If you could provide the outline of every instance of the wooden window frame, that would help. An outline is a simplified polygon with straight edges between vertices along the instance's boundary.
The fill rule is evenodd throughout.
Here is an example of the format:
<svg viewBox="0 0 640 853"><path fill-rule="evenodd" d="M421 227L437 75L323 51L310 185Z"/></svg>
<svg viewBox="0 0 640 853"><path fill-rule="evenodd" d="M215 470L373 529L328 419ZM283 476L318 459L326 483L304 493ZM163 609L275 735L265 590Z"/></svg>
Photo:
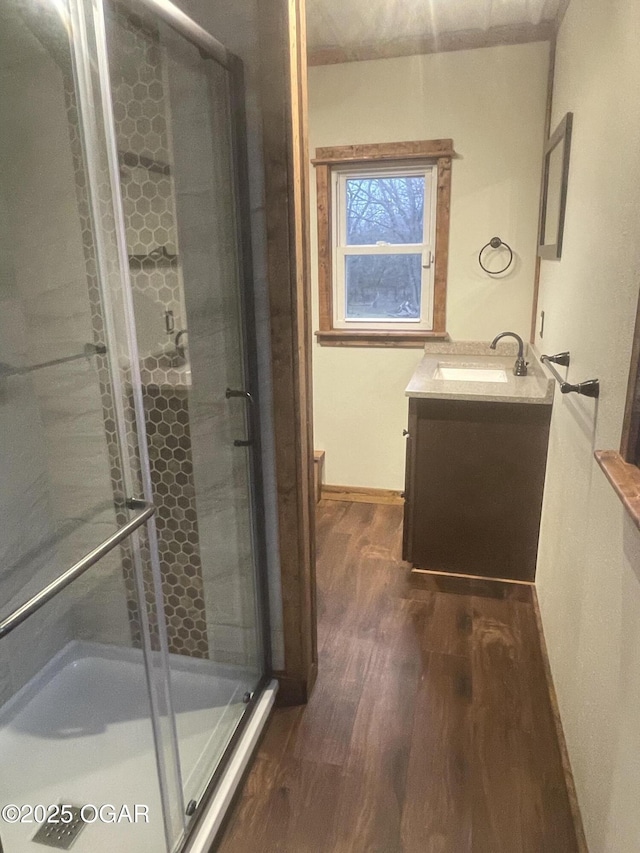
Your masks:
<svg viewBox="0 0 640 853"><path fill-rule="evenodd" d="M418 163L396 163L392 166L386 161L365 166L358 164L354 167L332 170L332 213L334 229L332 248L334 252L332 269L334 328L344 330L398 330L431 331L433 327L433 303L437 170L436 164ZM397 178L399 176L416 177L424 179L424 200L422 237L421 241L378 244L351 244L347 237L348 224L347 183L353 179ZM347 318L347 288L346 257L361 257L374 255L420 255L420 316L416 318Z"/></svg>
<svg viewBox="0 0 640 853"><path fill-rule="evenodd" d="M454 154L453 139L438 139L420 141L317 148L312 163L316 169L318 242L319 328L316 335L319 344L325 346L406 347L421 348L427 340L448 340L446 329L446 300L449 242L451 183L451 165ZM406 163L437 166L436 226L433 295L433 326L431 330L352 329L336 328L334 324L333 295L333 247L334 231L332 219L332 169L368 164L379 166Z"/></svg>
<svg viewBox="0 0 640 853"><path fill-rule="evenodd" d="M596 459L638 529L640 529L640 351L640 301L637 312L628 383L620 450L595 450Z"/></svg>

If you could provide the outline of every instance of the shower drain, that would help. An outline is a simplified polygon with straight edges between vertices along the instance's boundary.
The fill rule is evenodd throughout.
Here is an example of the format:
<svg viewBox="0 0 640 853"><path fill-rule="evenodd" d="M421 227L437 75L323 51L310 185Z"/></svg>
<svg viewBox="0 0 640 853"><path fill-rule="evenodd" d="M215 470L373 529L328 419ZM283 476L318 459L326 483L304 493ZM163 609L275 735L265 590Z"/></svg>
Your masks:
<svg viewBox="0 0 640 853"><path fill-rule="evenodd" d="M63 823L59 822L59 814L57 817L57 822L44 822L34 836L32 840L37 843L57 849L66 850L70 849L72 845L85 825L85 821L81 817L81 808L72 806L65 809L67 815L70 811L72 815L72 820L67 823Z"/></svg>

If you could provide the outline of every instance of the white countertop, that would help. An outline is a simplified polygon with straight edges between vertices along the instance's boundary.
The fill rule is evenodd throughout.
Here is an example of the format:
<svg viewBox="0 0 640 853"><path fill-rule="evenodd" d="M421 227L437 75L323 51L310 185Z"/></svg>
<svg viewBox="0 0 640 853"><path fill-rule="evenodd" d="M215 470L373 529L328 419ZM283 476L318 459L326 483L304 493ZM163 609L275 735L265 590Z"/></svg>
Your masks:
<svg viewBox="0 0 640 853"><path fill-rule="evenodd" d="M525 350L525 358L528 363L528 375L523 377L512 374L516 355L490 351L487 343L462 342L442 345L437 352L435 344L429 346L413 374L405 392L407 397L435 399L538 404L550 405L553 401L554 380L548 376L531 347L527 346ZM482 381L438 378L442 367L480 369L504 369L503 381Z"/></svg>

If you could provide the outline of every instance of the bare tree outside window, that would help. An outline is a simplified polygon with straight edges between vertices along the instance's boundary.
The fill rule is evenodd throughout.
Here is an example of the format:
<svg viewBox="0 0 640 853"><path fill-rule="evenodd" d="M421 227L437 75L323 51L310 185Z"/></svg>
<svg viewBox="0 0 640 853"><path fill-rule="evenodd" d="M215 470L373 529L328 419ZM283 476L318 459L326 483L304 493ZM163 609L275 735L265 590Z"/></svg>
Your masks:
<svg viewBox="0 0 640 853"><path fill-rule="evenodd" d="M424 243L425 177L414 176L399 176L350 178L346 182L346 242L348 246L398 246ZM421 312L422 270L422 252L396 251L392 253L379 252L351 253L345 256L346 291L345 300L346 316L351 319L374 318L418 320Z"/></svg>

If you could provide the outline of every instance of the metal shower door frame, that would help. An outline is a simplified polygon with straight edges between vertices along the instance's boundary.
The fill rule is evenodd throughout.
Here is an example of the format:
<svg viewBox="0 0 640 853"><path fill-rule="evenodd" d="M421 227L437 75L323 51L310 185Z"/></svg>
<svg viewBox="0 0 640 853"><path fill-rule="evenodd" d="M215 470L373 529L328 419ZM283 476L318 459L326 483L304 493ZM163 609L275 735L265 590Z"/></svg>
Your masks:
<svg viewBox="0 0 640 853"><path fill-rule="evenodd" d="M115 141L103 11L100 0L68 0L70 15L70 39L74 62L74 73L92 219L96 245L97 272L105 315L105 329L110 345L110 368L116 424L121 452L122 472L128 494L132 497L135 487L141 488L143 500L152 506L153 500L136 332L117 161L113 155ZM159 653L152 654L141 557L139 546L134 549L134 581L141 610L145 672L149 695L166 846L167 851L174 850L183 840L186 827L185 811L168 661L168 648L155 520L152 515L147 522L147 537L158 627ZM135 482L130 458L125 458L128 444L121 371L116 361L125 349L133 402L134 420L139 466L139 482ZM104 222L107 217L115 227L116 263L107 250ZM116 277L122 303L119 317L110 292L110 281ZM108 199L99 193L103 186L108 186ZM117 319L126 339L118 338Z"/></svg>
<svg viewBox="0 0 640 853"><path fill-rule="evenodd" d="M156 744L167 839L170 849L180 847L196 825L225 772L234 751L271 676L271 642L268 607L267 549L266 544L257 352L254 303L245 106L244 69L240 59L169 0L114 0L133 13L141 8L151 13L198 48L202 57L218 64L228 71L238 256L239 296L241 302L243 366L253 404L248 406L247 416L253 441L249 449L252 547L256 588L256 617L261 654L262 676L233 735L216 767L195 811L188 819L185 814L184 793L180 772L179 748L171 697L171 678L160 568L154 519L147 521L157 611L162 612L161 655L164 672L160 704L169 719L169 730L163 733L156 719ZM84 86L88 115L95 114L99 100L116 230L119 270L122 286L136 425L142 471L144 499L152 503L152 492L134 312L120 181L117 143L111 90L105 8L109 0L69 0L79 11L77 29L82 38L78 59L87 79ZM91 4L91 27L84 19L83 4ZM183 830L178 839L178 828L181 821ZM92 53L97 61L91 68Z"/></svg>
<svg viewBox="0 0 640 853"><path fill-rule="evenodd" d="M199 48L202 58L214 61L228 72L230 105L232 120L231 135L234 176L236 227L238 238L239 293L241 302L244 372L248 382L252 404L248 408L252 438L251 453L251 494L254 511L252 521L258 598L260 606L258 622L263 636L262 660L266 684L272 668L268 604L267 552L264 525L264 489L263 484L258 361L257 353L252 254L249 175L247 154L244 67L241 59L189 17L170 0L116 0L133 13L140 7L158 16L165 24ZM117 145L114 127L111 141L112 154L117 164ZM94 0L103 7L110 0Z"/></svg>

